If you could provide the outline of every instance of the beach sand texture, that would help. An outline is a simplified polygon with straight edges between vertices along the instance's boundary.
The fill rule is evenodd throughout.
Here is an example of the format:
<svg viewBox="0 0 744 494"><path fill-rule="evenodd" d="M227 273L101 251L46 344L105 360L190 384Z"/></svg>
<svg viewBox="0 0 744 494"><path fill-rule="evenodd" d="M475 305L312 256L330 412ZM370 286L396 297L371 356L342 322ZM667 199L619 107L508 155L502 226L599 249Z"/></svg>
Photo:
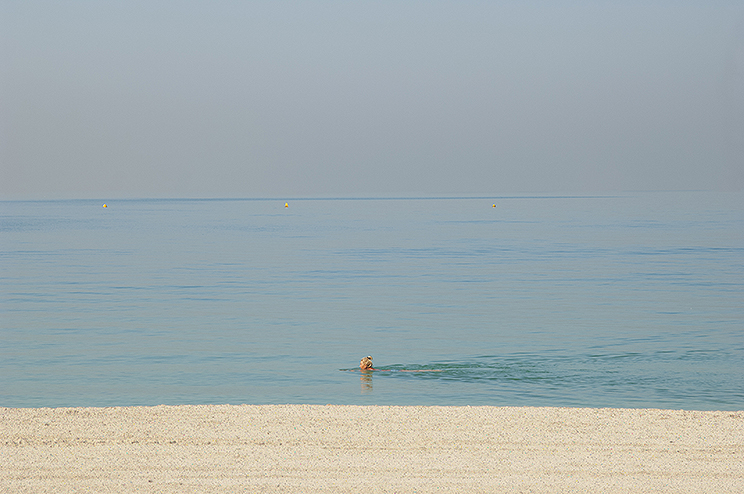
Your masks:
<svg viewBox="0 0 744 494"><path fill-rule="evenodd" d="M208 405L104 408L0 409L0 491L5 492L376 492L729 492L744 493L744 412L714 412L643 409L577 409L573 408L265 405Z"/></svg>

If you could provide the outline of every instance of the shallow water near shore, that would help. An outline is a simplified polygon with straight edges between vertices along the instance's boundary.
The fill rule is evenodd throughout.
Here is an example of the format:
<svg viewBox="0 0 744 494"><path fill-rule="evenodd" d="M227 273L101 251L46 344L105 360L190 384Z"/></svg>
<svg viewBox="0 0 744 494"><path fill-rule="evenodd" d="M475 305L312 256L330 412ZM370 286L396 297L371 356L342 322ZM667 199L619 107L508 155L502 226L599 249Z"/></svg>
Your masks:
<svg viewBox="0 0 744 494"><path fill-rule="evenodd" d="M744 409L744 196L740 193L677 192L624 194L610 197L519 196L464 198L366 199L0 201L0 406L32 407L231 403L270 404L288 403L335 404L567 406L727 410ZM397 370L437 370L441 372L350 372L364 355L373 355L376 367Z"/></svg>

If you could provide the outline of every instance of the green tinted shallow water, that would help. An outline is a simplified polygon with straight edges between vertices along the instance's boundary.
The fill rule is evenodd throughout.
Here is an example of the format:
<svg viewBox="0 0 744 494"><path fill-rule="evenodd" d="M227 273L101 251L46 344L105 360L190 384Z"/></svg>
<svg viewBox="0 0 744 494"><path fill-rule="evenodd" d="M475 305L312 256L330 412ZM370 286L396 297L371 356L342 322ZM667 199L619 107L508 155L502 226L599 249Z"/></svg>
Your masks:
<svg viewBox="0 0 744 494"><path fill-rule="evenodd" d="M87 406L201 403L288 403L595 406L706 409L744 408L744 201L742 194L687 193L629 194L615 197L542 197L337 200L278 200L141 200L0 202L0 295L0 406ZM377 367L398 370L442 370L438 372L344 372L370 353Z"/></svg>

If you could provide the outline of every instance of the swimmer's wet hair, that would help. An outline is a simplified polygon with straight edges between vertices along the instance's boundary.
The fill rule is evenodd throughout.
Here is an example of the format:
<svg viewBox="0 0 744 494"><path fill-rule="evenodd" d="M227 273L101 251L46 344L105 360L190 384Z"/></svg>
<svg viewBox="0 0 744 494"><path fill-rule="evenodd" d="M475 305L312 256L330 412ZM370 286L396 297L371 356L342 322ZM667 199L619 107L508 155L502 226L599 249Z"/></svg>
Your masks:
<svg viewBox="0 0 744 494"><path fill-rule="evenodd" d="M372 357L371 356L367 356L367 357L362 358L360 362L360 367L364 369L368 369L373 367L372 361Z"/></svg>

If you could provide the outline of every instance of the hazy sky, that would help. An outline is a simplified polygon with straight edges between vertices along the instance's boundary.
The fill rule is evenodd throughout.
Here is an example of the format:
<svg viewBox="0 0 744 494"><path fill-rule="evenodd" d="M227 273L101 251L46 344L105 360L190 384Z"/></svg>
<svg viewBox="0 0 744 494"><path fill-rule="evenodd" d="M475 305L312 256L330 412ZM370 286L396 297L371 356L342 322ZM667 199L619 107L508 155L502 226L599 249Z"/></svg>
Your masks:
<svg viewBox="0 0 744 494"><path fill-rule="evenodd" d="M522 1L214 1L70 1L0 0L0 199L49 198L394 196L531 193L601 193L632 190L710 189L741 190L744 186L744 3L737 1Z"/></svg>

